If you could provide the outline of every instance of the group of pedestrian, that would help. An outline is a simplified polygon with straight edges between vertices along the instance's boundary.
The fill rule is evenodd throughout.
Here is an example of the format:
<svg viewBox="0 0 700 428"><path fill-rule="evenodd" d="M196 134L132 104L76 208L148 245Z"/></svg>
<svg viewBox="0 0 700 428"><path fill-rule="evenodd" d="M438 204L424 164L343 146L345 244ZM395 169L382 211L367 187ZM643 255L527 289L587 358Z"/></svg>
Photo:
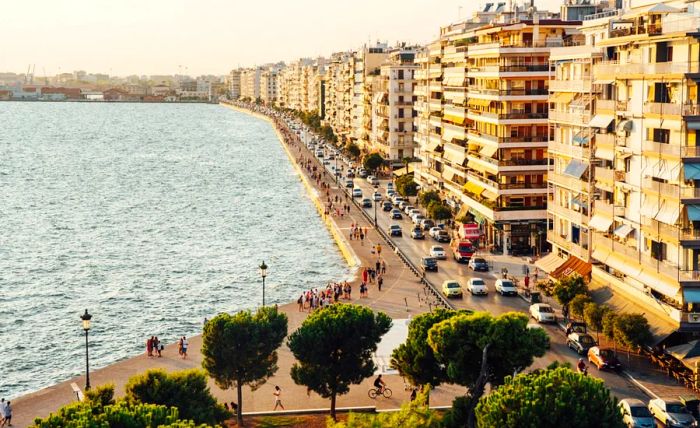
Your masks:
<svg viewBox="0 0 700 428"><path fill-rule="evenodd" d="M0 401L0 427L6 427L4 426L12 427L11 419L12 421L12 409L10 401L6 401L3 397Z"/></svg>
<svg viewBox="0 0 700 428"><path fill-rule="evenodd" d="M362 227L353 223L351 224L350 233L350 240L357 240L361 241L361 245L364 245L364 240L368 233L368 228L366 227Z"/></svg>
<svg viewBox="0 0 700 428"><path fill-rule="evenodd" d="M307 311L311 312L315 310L339 302L340 298L350 300L351 298L352 286L346 281L342 282L332 283L327 284L326 288L321 290L315 289L310 289L302 293L297 300L298 308L300 312Z"/></svg>
<svg viewBox="0 0 700 428"><path fill-rule="evenodd" d="M151 336L146 343L147 355L149 358L155 356L162 357L162 352L164 348L164 344L161 344L157 336Z"/></svg>
<svg viewBox="0 0 700 428"><path fill-rule="evenodd" d="M187 357L188 346L188 342L185 336L184 336L179 339L178 344L178 352L182 359L186 359Z"/></svg>

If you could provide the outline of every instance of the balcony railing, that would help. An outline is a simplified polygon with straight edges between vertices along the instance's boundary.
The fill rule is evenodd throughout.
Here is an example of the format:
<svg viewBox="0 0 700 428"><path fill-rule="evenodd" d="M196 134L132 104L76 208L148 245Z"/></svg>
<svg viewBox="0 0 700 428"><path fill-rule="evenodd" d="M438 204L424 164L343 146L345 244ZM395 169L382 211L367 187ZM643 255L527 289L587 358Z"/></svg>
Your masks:
<svg viewBox="0 0 700 428"><path fill-rule="evenodd" d="M496 65L474 66L469 67L468 70L470 72L544 72L552 70L549 64L525 64L523 65Z"/></svg>
<svg viewBox="0 0 700 428"><path fill-rule="evenodd" d="M550 142L549 146L549 150L555 152L568 156L583 159L589 159L591 154L590 148L576 145L558 143L556 142Z"/></svg>
<svg viewBox="0 0 700 428"><path fill-rule="evenodd" d="M551 121L557 121L580 124L581 125L585 125L589 123L591 119L591 113L587 111L585 112L571 112L555 110L549 110L549 116L548 116Z"/></svg>
<svg viewBox="0 0 700 428"><path fill-rule="evenodd" d="M558 216L562 216L567 218L576 224L588 227L588 215L581 212L570 209L560 205L553 201L549 201L547 208L549 211Z"/></svg>
<svg viewBox="0 0 700 428"><path fill-rule="evenodd" d="M512 159L500 160L487 156L485 156L475 151L469 151L468 154L473 157L489 163L493 165L498 167L511 166L540 166L549 164L549 159Z"/></svg>
<svg viewBox="0 0 700 428"><path fill-rule="evenodd" d="M597 145L607 146L611 147L615 145L616 138L615 134L609 133L597 133L599 134L594 134L595 141Z"/></svg>
<svg viewBox="0 0 700 428"><path fill-rule="evenodd" d="M482 116L500 120L528 119L547 119L548 115L547 113L527 112L518 112L502 113L486 111L481 111L470 108L470 113L476 114Z"/></svg>
<svg viewBox="0 0 700 428"><path fill-rule="evenodd" d="M594 74L598 76L607 75L613 76L618 75L620 76L633 74L646 75L669 74L681 74L694 72L698 72L698 62L673 62L651 63L629 63L621 64L616 61L598 63L594 67Z"/></svg>
<svg viewBox="0 0 700 428"><path fill-rule="evenodd" d="M599 167L595 167L595 179L597 180L609 182L613 182L615 178L615 171L612 169L605 168Z"/></svg>
<svg viewBox="0 0 700 428"><path fill-rule="evenodd" d="M576 191L589 193L590 184L586 181L572 177L570 176L549 171L547 176L549 181L553 183Z"/></svg>
<svg viewBox="0 0 700 428"><path fill-rule="evenodd" d="M563 47L563 41L555 39L545 39L547 40L529 41L507 42L477 43L469 45L469 52L492 49L507 48L533 48L556 47Z"/></svg>
<svg viewBox="0 0 700 428"><path fill-rule="evenodd" d="M548 89L531 89L527 90L525 89L495 89L481 88L475 85L471 85L473 86L469 86L468 93L478 94L500 96L523 96L532 95L530 96L548 95L549 92Z"/></svg>
<svg viewBox="0 0 700 428"><path fill-rule="evenodd" d="M590 92L592 89L592 80L549 80L549 90L556 92Z"/></svg>
<svg viewBox="0 0 700 428"><path fill-rule="evenodd" d="M625 212L625 206L616 206L606 201L602 200L594 200L594 212L600 212L605 214L609 217L620 216L624 216Z"/></svg>
<svg viewBox="0 0 700 428"><path fill-rule="evenodd" d="M595 102L597 111L598 110L604 110L615 111L616 107L616 102L615 100L611 100L597 99Z"/></svg>
<svg viewBox="0 0 700 428"><path fill-rule="evenodd" d="M642 145L642 152L661 154L672 156L680 157L683 151L684 147L675 145L668 144L645 140Z"/></svg>
<svg viewBox="0 0 700 428"><path fill-rule="evenodd" d="M671 115L681 115L684 107L680 104L672 103L648 102L643 105L643 112L648 114Z"/></svg>

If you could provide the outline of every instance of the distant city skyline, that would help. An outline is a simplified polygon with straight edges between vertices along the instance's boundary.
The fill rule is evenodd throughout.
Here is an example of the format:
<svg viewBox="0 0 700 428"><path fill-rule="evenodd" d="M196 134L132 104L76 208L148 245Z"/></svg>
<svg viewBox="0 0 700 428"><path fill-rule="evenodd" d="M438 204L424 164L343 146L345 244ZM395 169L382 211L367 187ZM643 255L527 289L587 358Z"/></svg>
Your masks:
<svg viewBox="0 0 700 428"><path fill-rule="evenodd" d="M473 2L466 0L357 0L351 3L305 0L242 3L222 0L153 0L146 2L127 0L119 2L96 2L92 0L68 0L60 2L41 0L4 4L0 21L0 62L0 71L25 73L29 64L35 65L35 76L52 75L80 70L117 76L171 74L223 74L238 66L246 67L271 62L284 61L288 62L300 57L329 56L332 52L357 48L363 44L377 42L423 44L438 37L440 27L467 17L487 1ZM540 0L535 2L539 9L558 10L561 0Z"/></svg>

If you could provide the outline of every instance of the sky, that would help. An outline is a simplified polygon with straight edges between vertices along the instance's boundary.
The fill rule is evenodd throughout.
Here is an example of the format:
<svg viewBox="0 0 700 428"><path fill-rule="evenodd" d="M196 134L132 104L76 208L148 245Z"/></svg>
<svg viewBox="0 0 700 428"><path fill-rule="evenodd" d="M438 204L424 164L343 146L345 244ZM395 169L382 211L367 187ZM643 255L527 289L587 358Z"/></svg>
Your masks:
<svg viewBox="0 0 700 428"><path fill-rule="evenodd" d="M121 76L133 74L226 74L231 68L281 61L292 61L300 57L329 56L332 52L353 49L378 40L393 43L400 41L423 44L437 37L440 27L467 17L485 1L461 0L148 0L0 0L0 71L26 72L28 64L35 64L35 76L52 75L77 70ZM557 10L561 0L535 0L539 9Z"/></svg>

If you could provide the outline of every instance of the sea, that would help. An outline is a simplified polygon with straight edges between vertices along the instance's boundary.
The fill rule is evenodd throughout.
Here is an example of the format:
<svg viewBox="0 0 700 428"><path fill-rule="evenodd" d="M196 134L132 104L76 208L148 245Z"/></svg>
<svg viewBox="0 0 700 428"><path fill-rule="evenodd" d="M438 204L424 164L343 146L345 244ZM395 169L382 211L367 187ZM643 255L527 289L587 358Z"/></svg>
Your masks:
<svg viewBox="0 0 700 428"><path fill-rule="evenodd" d="M258 266L267 263L266 305L294 301L302 290L352 276L283 150L270 123L218 105L201 104L77 103L0 102L0 368L0 397L14 398L84 373L85 343L80 317L86 309L93 316L89 339L91 368L98 368L144 352L146 339L154 334L166 343L201 332L203 321L220 313L254 309L262 304L262 282Z"/></svg>

